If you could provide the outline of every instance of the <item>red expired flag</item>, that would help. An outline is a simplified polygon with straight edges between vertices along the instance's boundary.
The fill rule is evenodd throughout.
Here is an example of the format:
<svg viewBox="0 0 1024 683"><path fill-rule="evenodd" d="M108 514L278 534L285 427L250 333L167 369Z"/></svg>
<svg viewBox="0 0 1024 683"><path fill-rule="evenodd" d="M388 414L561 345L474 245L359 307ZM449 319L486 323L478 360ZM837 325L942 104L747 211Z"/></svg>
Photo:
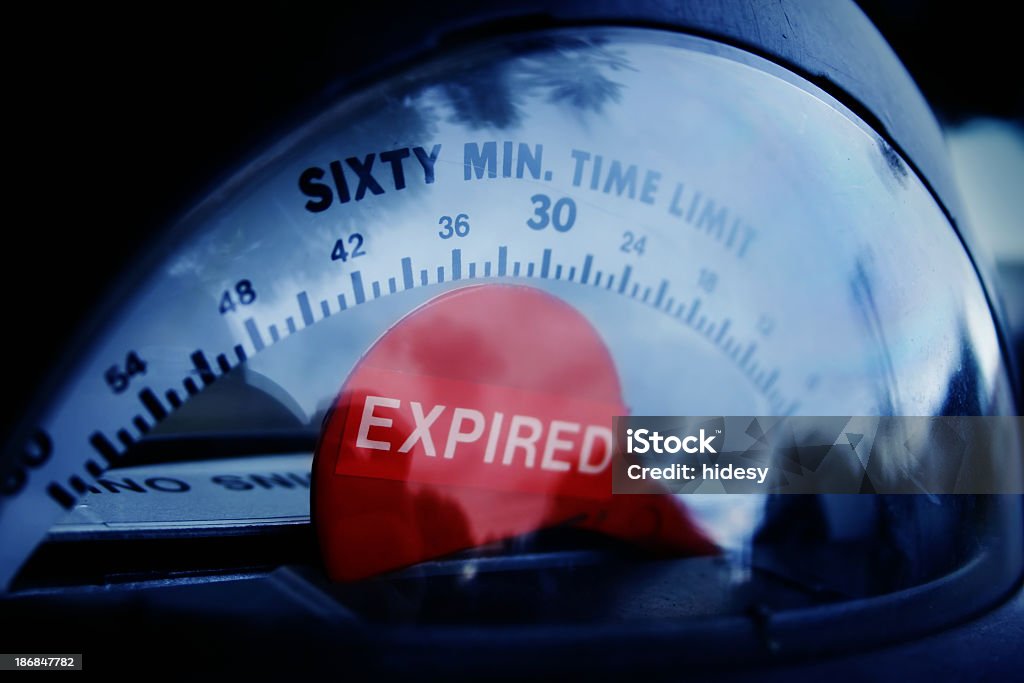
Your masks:
<svg viewBox="0 0 1024 683"><path fill-rule="evenodd" d="M524 286L492 284L459 289L442 295L410 313L377 341L352 371L324 423L313 465L312 515L328 575L334 580L356 580L468 548L564 523L606 533L659 553L706 554L718 552L673 495L611 495L611 417L627 413L613 359L591 323L568 304L540 290Z"/></svg>

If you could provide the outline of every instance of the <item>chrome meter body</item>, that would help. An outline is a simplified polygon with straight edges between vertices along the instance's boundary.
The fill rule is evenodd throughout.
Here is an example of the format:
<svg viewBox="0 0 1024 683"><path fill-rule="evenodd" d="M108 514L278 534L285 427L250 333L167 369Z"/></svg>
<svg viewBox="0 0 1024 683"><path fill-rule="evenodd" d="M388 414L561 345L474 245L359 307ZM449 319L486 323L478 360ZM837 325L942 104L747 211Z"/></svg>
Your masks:
<svg viewBox="0 0 1024 683"><path fill-rule="evenodd" d="M753 19L697 9L554 9L530 31L502 32L434 53L346 94L256 156L170 226L169 235L89 347L73 350L75 363L20 441L6 455L8 491L0 509L0 573L14 611L74 580L67 566L92 548L176 542L207 558L213 543L307 547L309 452L338 392L367 349L419 307L461 288L504 285L538 289L585 317L606 346L629 413L658 415L980 415L1016 413L1007 357L979 263L968 249L926 116L903 73L887 62L876 91L815 68L771 38L756 45L755 25L780 31L781 10L752 6ZM274 557L155 568L134 557L131 571L100 571L111 591L206 588L212 612L231 601L214 588L307 591L320 643L333 631L407 655L360 663L401 667L468 641L499 658L529 648L531 627L548 639L600 651L626 639L690 635L704 660L799 658L912 635L949 623L1003 596L1020 572L1020 501L993 497L808 497L785 501L728 495L691 498L684 503L723 556L656 560L562 526L352 584L327 583L305 551ZM826 11L796 4L797 34L818 27L805 46L851 58L860 52L824 46ZM868 38L862 51L885 50L855 10L839 11ZM531 332L550 341L564 332L548 319ZM433 336L411 338L409 354L428 353ZM913 616L900 626L879 627L897 610ZM953 586L971 599L968 606L941 593ZM464 321L438 321L437 340ZM667 666L675 655L664 651L647 665ZM478 315L467 329L484 330L489 318ZM879 99L894 84L907 91Z"/></svg>

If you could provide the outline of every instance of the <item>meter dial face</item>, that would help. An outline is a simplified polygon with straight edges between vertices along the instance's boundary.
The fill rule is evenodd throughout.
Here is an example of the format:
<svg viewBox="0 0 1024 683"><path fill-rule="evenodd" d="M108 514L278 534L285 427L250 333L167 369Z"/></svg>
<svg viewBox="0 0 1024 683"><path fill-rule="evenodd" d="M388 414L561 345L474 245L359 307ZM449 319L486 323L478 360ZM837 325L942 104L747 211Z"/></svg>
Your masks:
<svg viewBox="0 0 1024 683"><path fill-rule="evenodd" d="M641 30L589 29L503 40L406 71L342 101L256 158L181 219L124 296L120 307L49 400L49 408L27 450L39 455L2 502L0 576L6 583L57 518L98 487L92 480L143 440L197 434L261 434L278 429L317 430L348 376L373 343L420 306L461 287L504 283L539 290L583 317L606 348L626 411L640 415L862 415L1012 412L996 333L983 290L959 238L921 181L882 139L832 98L763 59L699 39ZM703 523L725 547L753 533L762 502L750 497L720 496ZM515 311L548 348L564 331Z"/></svg>

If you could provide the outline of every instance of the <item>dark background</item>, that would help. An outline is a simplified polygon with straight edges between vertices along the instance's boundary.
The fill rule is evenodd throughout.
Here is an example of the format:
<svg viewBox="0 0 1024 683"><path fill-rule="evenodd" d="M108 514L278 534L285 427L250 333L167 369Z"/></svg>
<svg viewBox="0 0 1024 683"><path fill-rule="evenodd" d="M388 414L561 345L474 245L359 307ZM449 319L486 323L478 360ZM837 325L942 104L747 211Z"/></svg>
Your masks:
<svg viewBox="0 0 1024 683"><path fill-rule="evenodd" d="M19 209L9 213L3 235L4 266L0 271L5 298L4 379L6 386L1 437L7 434L93 305L150 236L250 150L311 109L362 46L382 36L346 7L312 9L273 4L236 12L164 7L140 13L87 9L44 9L29 17L8 17L5 76L9 81L4 108L13 116L7 132L7 205ZM944 122L956 122L980 115L1022 119L1024 108L1018 29L1005 2L938 4L921 0L865 0L860 4L895 48ZM382 23L401 19L400 3L378 11Z"/></svg>

